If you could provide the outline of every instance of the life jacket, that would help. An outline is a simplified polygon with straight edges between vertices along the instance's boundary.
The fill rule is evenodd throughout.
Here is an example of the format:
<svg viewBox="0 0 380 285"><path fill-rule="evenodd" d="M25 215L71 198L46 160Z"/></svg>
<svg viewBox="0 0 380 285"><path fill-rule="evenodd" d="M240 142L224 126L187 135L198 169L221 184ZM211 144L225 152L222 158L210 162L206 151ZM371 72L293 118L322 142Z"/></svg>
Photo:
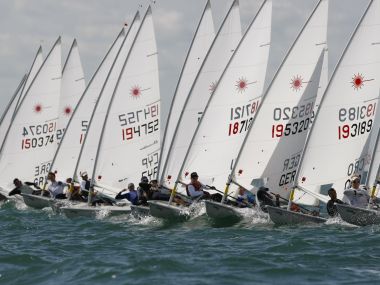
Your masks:
<svg viewBox="0 0 380 285"><path fill-rule="evenodd" d="M186 192L189 197L191 197L188 187L190 185L192 185L198 192L201 188L202 186L203 185L199 182L195 183L190 183L186 185Z"/></svg>

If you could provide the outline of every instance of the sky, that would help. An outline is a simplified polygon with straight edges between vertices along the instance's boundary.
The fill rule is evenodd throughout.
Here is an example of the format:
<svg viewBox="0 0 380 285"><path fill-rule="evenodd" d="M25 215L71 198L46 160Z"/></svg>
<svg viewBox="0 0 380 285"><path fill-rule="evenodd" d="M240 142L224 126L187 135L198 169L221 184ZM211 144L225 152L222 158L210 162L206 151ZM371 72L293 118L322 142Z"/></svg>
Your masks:
<svg viewBox="0 0 380 285"><path fill-rule="evenodd" d="M152 6L159 60L161 101L164 121L167 114L180 71L205 4L207 0L66 0L0 0L0 114L1 114L23 76L29 69L38 47L42 45L44 57L46 56L57 37L62 35L63 49L63 63L74 38L77 39L86 80L88 82L124 23L130 23L137 9L143 15L148 5ZM268 84L297 34L317 3L317 0L273 0L272 36L267 79ZM331 73L367 5L370 0L330 0L328 37L329 55L329 73ZM242 25L242 32L244 32L263 0L239 0ZM216 32L233 0L211 0L215 28Z"/></svg>

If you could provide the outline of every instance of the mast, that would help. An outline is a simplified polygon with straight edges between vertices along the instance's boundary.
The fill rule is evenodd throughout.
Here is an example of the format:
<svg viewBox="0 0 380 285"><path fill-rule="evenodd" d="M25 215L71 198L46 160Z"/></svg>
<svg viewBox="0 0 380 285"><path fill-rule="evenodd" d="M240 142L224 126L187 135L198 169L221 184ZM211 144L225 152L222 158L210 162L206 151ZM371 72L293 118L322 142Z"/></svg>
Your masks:
<svg viewBox="0 0 380 285"><path fill-rule="evenodd" d="M377 136L373 151L372 150L371 162L369 167L368 174L366 178L366 184L368 187L370 182L371 184L371 181L369 181L370 175L374 166L375 160L375 154L379 147L380 135L380 127L377 134ZM380 168L378 164L375 179L379 176L380 172ZM377 181L373 181L374 183Z"/></svg>

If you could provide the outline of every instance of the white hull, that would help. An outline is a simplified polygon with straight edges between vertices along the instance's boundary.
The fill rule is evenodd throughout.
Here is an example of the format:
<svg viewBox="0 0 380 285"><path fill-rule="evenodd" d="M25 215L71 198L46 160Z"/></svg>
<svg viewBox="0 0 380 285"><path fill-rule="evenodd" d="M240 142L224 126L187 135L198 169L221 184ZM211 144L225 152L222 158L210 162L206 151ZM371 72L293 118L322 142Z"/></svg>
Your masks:
<svg viewBox="0 0 380 285"><path fill-rule="evenodd" d="M130 214L131 210L130 206L89 206L86 204L84 204L79 205L68 207L61 207L60 209L61 211L66 217L71 218L85 217L90 218L95 218L103 215L104 213L104 216L112 216Z"/></svg>
<svg viewBox="0 0 380 285"><path fill-rule="evenodd" d="M204 200L206 210L206 214L210 217L216 219L234 219L239 220L243 218L243 216L236 207L235 207L218 202L207 200L205 202Z"/></svg>
<svg viewBox="0 0 380 285"><path fill-rule="evenodd" d="M37 209L44 209L42 208L50 207L52 202L54 201L53 199L39 195L25 194L21 194L21 195L23 198L25 204L29 207Z"/></svg>
<svg viewBox="0 0 380 285"><path fill-rule="evenodd" d="M295 224L316 223L323 223L327 221L326 219L320 217L308 215L302 213L289 211L288 210L277 207L268 206L267 209L271 220L277 225L291 225Z"/></svg>
<svg viewBox="0 0 380 285"><path fill-rule="evenodd" d="M348 223L353 224L359 226L365 226L369 225L380 224L380 211L369 209L358 208L348 205L336 204L338 212L343 220Z"/></svg>
<svg viewBox="0 0 380 285"><path fill-rule="evenodd" d="M165 201L149 201L150 209L150 215L157 218L169 220L185 220L189 219L190 216L189 209L185 207L173 205L174 204L170 205Z"/></svg>

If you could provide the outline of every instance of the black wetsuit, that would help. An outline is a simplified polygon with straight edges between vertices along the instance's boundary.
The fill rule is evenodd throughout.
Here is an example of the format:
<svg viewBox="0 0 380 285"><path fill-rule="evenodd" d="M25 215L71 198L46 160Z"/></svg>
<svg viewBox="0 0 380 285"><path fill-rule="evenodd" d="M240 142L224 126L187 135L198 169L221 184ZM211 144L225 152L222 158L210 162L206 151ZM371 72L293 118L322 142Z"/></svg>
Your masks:
<svg viewBox="0 0 380 285"><path fill-rule="evenodd" d="M268 206L279 207L280 205L279 199L277 199L277 197L275 202L273 202L272 197L268 192L267 194L267 190L258 190L256 196L258 200L260 203L260 207L264 212L268 211L266 210L266 206Z"/></svg>
<svg viewBox="0 0 380 285"><path fill-rule="evenodd" d="M338 199L334 200L336 201L330 200L327 202L327 211L330 216L333 217L337 216L338 212L337 214L337 208L335 204L335 203L340 204L345 204L345 203Z"/></svg>

